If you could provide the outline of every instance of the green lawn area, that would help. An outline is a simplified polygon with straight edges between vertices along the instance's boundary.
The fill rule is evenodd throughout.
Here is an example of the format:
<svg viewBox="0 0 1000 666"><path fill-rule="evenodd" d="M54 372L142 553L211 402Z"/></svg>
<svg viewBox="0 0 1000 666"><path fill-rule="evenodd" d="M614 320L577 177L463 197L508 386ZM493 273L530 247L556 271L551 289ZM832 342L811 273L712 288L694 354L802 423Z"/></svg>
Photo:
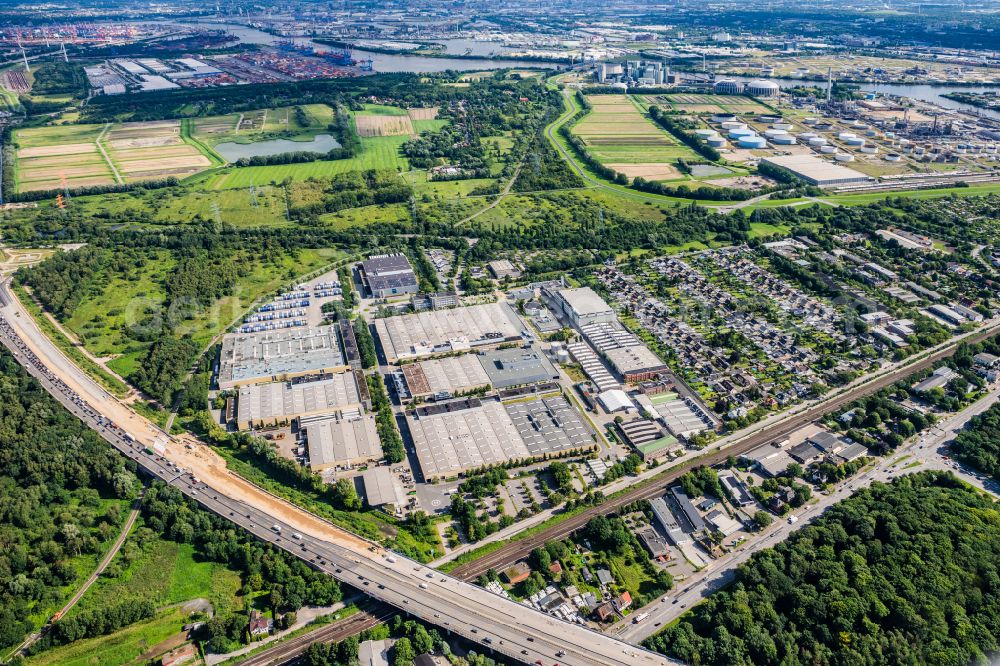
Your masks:
<svg viewBox="0 0 1000 666"><path fill-rule="evenodd" d="M395 106L372 104L365 104L361 110L353 111L354 115L380 115L403 116L409 115L407 109Z"/></svg>
<svg viewBox="0 0 1000 666"><path fill-rule="evenodd" d="M256 110L243 113L244 121L255 121L253 128L245 127L237 130L236 126L241 114L235 113L190 119L192 134L196 139L210 146L225 142L251 143L279 135L292 140L308 141L318 134L326 133L334 118L334 110L326 104L308 104L301 107L308 117L308 122L300 123L293 107L280 107Z"/></svg>
<svg viewBox="0 0 1000 666"><path fill-rule="evenodd" d="M108 364L117 372L126 376L145 355L148 344L127 337L122 329L143 320L145 310L158 313L164 301L162 281L175 264L175 258L162 249L129 274L113 278L106 287L87 295L65 323L84 343L91 352L98 356L120 355ZM341 250L322 248L301 250L283 256L275 263L256 262L240 257L250 272L241 279L231 295L223 298L178 324L176 331L179 335L190 334L198 346L203 346L245 312L260 295L273 292L296 277L330 264L343 256Z"/></svg>
<svg viewBox="0 0 1000 666"><path fill-rule="evenodd" d="M364 226L377 223L384 223L407 222L410 218L409 208L404 204L384 204L343 210L321 215L320 220L334 228L341 229Z"/></svg>
<svg viewBox="0 0 1000 666"><path fill-rule="evenodd" d="M407 160L399 153L399 148L410 137L402 136L366 137L361 139L362 152L355 157L349 159L280 165L243 167L239 168L231 167L215 172L200 180L205 189L219 189L244 188L254 184L258 186L282 182L286 177L296 181L311 178L328 178L338 174L353 171L373 169L408 169Z"/></svg>
<svg viewBox="0 0 1000 666"><path fill-rule="evenodd" d="M240 575L222 564L199 560L192 545L160 539L142 528L140 523L103 577L92 586L70 614L102 610L128 598L145 599L154 603L159 610L155 618L131 625L109 635L91 638L46 650L28 659L25 663L35 666L61 665L80 666L117 666L131 663L152 647L178 633L189 617L179 605L197 599L207 599L219 615L225 616L244 607L239 595L241 584ZM92 562L85 572L92 570Z"/></svg>
<svg viewBox="0 0 1000 666"><path fill-rule="evenodd" d="M118 397L127 396L129 389L127 385L109 373L89 357L43 314L42 310L20 285L15 285L14 290L25 309L32 317L43 334L51 340L70 359L89 376L99 383L102 387Z"/></svg>
<svg viewBox="0 0 1000 666"><path fill-rule="evenodd" d="M149 649L180 631L187 618L180 608L166 611L147 621L132 625L111 635L92 638L78 641L42 652L25 660L27 666L117 666L130 663Z"/></svg>
<svg viewBox="0 0 1000 666"><path fill-rule="evenodd" d="M116 577L99 579L70 614L107 607L127 598L149 599L158 607L166 606L203 598L227 611L234 607L241 583L239 574L218 563L196 560L193 545L158 539L153 539L139 556ZM138 548L133 535L131 546Z"/></svg>
<svg viewBox="0 0 1000 666"><path fill-rule="evenodd" d="M950 188L919 190L879 192L877 193L832 195L821 197L825 200L843 205L862 205L888 198L900 197L922 199L928 199L945 197L953 194L957 196L976 196L1000 193L1000 182L980 185L973 185L963 188Z"/></svg>
<svg viewBox="0 0 1000 666"><path fill-rule="evenodd" d="M428 120L412 120L411 123L418 134L425 131L435 131L439 130L449 123L447 119L430 119Z"/></svg>
<svg viewBox="0 0 1000 666"><path fill-rule="evenodd" d="M271 227L287 225L284 191L281 187L266 185L256 187L256 208L253 204L254 197L249 188L210 190L190 188L177 188L75 197L72 206L83 209L86 214L115 220L126 219L125 227L141 227L149 224L175 226L197 222L196 217L240 227Z"/></svg>

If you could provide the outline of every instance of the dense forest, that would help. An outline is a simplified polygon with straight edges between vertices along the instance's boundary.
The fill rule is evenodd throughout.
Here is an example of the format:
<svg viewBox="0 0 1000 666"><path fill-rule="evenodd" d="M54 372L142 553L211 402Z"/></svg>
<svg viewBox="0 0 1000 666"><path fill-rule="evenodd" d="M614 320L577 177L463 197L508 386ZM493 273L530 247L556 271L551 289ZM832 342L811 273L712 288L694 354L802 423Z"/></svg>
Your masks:
<svg viewBox="0 0 1000 666"><path fill-rule="evenodd" d="M131 463L57 403L3 350L0 354L0 584L0 650L18 644L35 626L36 617L53 612L64 599L64 586L79 584L81 575L74 563L77 558L99 553L118 533L129 500L138 494L138 478ZM239 572L252 588L271 592L279 610L294 611L306 604L330 605L342 597L337 583L292 556L260 542L220 518L206 512L173 489L156 482L141 501L144 525L162 538L194 545L199 557L223 563ZM152 615L154 609L143 600L125 598L101 612L81 612L60 622L33 648L37 651L88 636L101 635ZM240 640L246 617L240 614L211 621L207 627L209 646L223 649Z"/></svg>
<svg viewBox="0 0 1000 666"><path fill-rule="evenodd" d="M1000 657L1000 508L949 474L928 472L898 478L891 485L877 484L828 509L823 516L776 547L757 553L737 571L735 582L686 614L680 621L646 641L648 647L693 664L762 665L890 664L985 665Z"/></svg>
<svg viewBox="0 0 1000 666"><path fill-rule="evenodd" d="M90 245L71 252L57 253L44 262L19 272L17 279L30 288L37 299L60 319L67 319L86 298L98 296L117 279L128 281L135 280L147 266L172 258L173 270L167 271L158 285L163 297L159 306L151 301L136 311L129 310L129 318L119 331L125 340L146 350L143 360L127 378L134 384L161 403L169 404L182 378L200 350L197 344L183 333L184 325L219 299L234 294L240 279L249 275L251 263L278 262L287 252L275 244L259 239L251 247L236 242L236 237L205 223L200 232L192 231L183 238L139 233L118 236L117 241ZM152 299L156 294L145 294Z"/></svg>
<svg viewBox="0 0 1000 666"><path fill-rule="evenodd" d="M137 478L126 466L124 459L56 402L28 376L4 349L0 354L0 651L16 644L35 627L30 617L53 611L64 596L61 587L80 582L73 558L96 554L116 535L125 513L124 501L137 493Z"/></svg>
<svg viewBox="0 0 1000 666"><path fill-rule="evenodd" d="M972 466L1000 481L1000 402L991 406L989 410L973 418L968 425L967 429L959 433L950 446L952 454L957 460Z"/></svg>

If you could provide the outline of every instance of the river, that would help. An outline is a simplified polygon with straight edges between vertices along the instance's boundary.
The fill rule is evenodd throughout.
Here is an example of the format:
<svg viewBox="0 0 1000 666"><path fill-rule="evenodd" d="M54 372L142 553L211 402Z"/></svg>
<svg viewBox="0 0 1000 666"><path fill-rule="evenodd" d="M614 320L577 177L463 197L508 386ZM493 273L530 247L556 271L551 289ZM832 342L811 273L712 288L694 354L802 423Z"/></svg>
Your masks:
<svg viewBox="0 0 1000 666"><path fill-rule="evenodd" d="M958 92L968 92L972 93L999 90L1000 85L960 86L950 85L862 83L858 85L862 91L871 91L883 94L900 96L932 103L945 108L965 111L1000 120L1000 112L983 109L943 97L944 94ZM799 79L765 77L768 81L773 81L783 88L789 88L799 86L817 86L825 90L826 81L819 81ZM726 75L719 77L741 81L755 80L762 77L743 77Z"/></svg>
<svg viewBox="0 0 1000 666"><path fill-rule="evenodd" d="M358 60L371 60L374 71L385 73L399 72L418 73L429 73L447 70L472 71L511 68L555 68L555 64L542 63L512 59L432 57L378 53L353 48L353 56ZM188 22L174 22L167 23L182 27L203 29L207 27L226 30L245 44L272 45L281 37L241 24L208 21ZM473 53L485 55L501 48L499 44L458 39L428 40L445 44L448 50L461 54L474 45ZM321 50L330 50L331 47L319 44L307 38L294 38L295 43Z"/></svg>

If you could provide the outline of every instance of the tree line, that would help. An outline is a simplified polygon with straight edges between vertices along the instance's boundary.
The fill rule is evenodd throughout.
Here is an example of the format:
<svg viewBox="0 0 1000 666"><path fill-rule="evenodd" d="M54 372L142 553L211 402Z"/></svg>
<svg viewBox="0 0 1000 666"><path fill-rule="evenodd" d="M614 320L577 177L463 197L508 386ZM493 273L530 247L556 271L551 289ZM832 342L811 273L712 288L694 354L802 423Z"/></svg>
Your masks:
<svg viewBox="0 0 1000 666"><path fill-rule="evenodd" d="M749 562L737 569L734 584L708 598L662 632L646 640L646 646L689 663L757 666L811 664L986 664L1000 656L1000 513L996 505L947 473L929 472L899 477L890 485L877 483L828 509L822 516L775 547L754 554Z"/></svg>

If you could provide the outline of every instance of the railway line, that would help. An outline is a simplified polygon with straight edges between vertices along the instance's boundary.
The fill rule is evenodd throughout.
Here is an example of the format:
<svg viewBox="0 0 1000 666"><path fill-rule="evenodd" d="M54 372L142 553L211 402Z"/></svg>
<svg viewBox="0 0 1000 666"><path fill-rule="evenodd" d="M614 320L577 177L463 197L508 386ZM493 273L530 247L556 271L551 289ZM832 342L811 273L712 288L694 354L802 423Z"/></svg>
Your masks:
<svg viewBox="0 0 1000 666"><path fill-rule="evenodd" d="M860 398L870 395L907 377L930 367L939 361L952 355L957 346L957 341L915 362L820 403L770 427L762 429L728 446L716 450L642 482L624 492L535 534L509 543L501 548L451 570L451 575L466 580L472 580L492 569L498 570L528 556L531 551L549 541L565 538L584 526L594 517L610 514L631 503L655 498L664 494L669 486L687 472L700 466L711 466L722 462L730 456L738 456L777 439ZM994 324L966 338L963 342L973 343L982 341L997 334L998 326Z"/></svg>
<svg viewBox="0 0 1000 666"><path fill-rule="evenodd" d="M171 437L106 392L63 355L37 328L2 282L0 286L0 341L55 399L148 474L167 483L208 510L264 541L297 557L311 567L417 619L461 637L516 662L546 666L661 666L677 662L587 628L549 616L384 549L277 497L226 470L225 463L205 445L190 437Z"/></svg>
<svg viewBox="0 0 1000 666"><path fill-rule="evenodd" d="M318 642L324 643L337 642L376 626L392 617L397 611L390 606L372 601L362 603L363 609L351 616L292 638L260 652L240 662L241 666L284 666L298 663L309 646Z"/></svg>

